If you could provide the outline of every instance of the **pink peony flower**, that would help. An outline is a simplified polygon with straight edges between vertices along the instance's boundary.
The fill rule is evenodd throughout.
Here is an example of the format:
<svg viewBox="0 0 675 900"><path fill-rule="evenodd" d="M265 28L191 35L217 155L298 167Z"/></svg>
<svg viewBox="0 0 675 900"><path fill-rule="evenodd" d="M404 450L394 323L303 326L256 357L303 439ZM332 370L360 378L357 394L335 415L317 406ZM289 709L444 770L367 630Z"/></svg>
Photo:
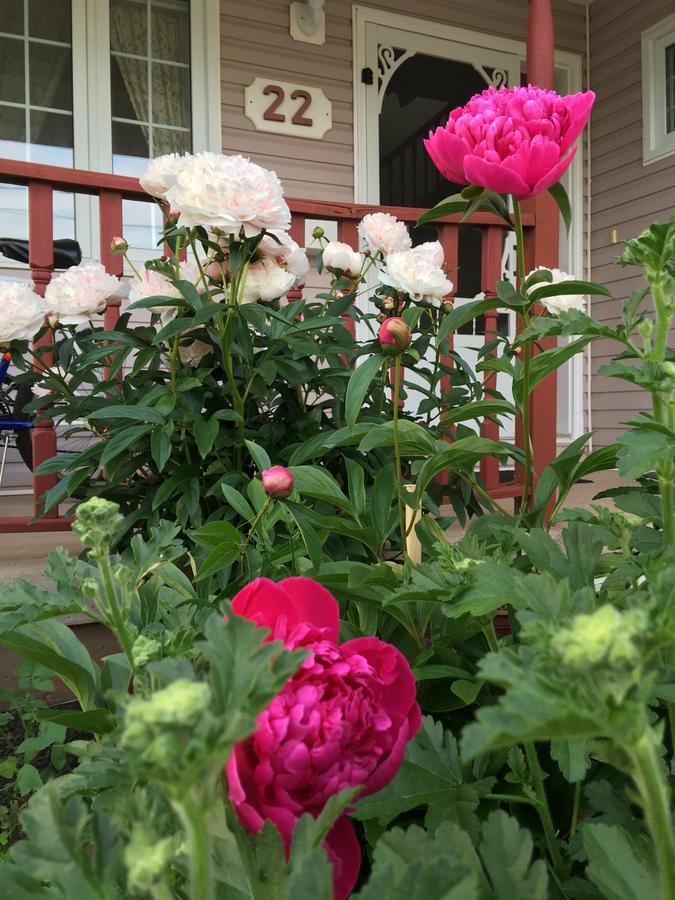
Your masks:
<svg viewBox="0 0 675 900"><path fill-rule="evenodd" d="M330 241L325 246L322 252L323 266L341 273L345 273L354 277L358 275L361 269L363 260L361 254L355 251L348 244L336 241Z"/></svg>
<svg viewBox="0 0 675 900"><path fill-rule="evenodd" d="M414 301L439 301L453 290L453 285L441 268L444 260L443 249L439 241L423 243L409 250L391 253L386 260L386 266L379 275L382 283L410 296Z"/></svg>
<svg viewBox="0 0 675 900"><path fill-rule="evenodd" d="M362 241L369 248L372 253L380 252L386 257L389 253L409 250L412 245L411 239L406 225L388 213L373 213L365 216L359 225L358 230Z"/></svg>
<svg viewBox="0 0 675 900"><path fill-rule="evenodd" d="M561 96L554 91L529 86L497 89L492 87L472 97L466 105L453 110L446 125L438 128L424 141L426 149L442 175L452 182L481 186L498 193L512 194L519 200L537 195L558 182L571 163L576 151L574 144L587 122L595 97L592 91Z"/></svg>
<svg viewBox="0 0 675 900"><path fill-rule="evenodd" d="M402 318L394 316L385 319L380 326L378 333L378 338L383 350L405 350L411 344L411 332L406 322Z"/></svg>
<svg viewBox="0 0 675 900"><path fill-rule="evenodd" d="M45 293L45 302L49 310L61 324L77 325L86 323L95 314L103 312L108 299L121 296L124 292L124 287L117 277L108 274L101 263L95 262L88 262L71 267L51 280L47 286Z"/></svg>
<svg viewBox="0 0 675 900"><path fill-rule="evenodd" d="M304 811L317 816L329 798L346 787L359 786L361 796L376 792L389 783L401 766L406 745L422 723L416 698L414 677L405 658L395 647L376 638L358 638L339 645L339 609L334 597L320 584L308 578L289 578L277 583L261 577L242 589L232 600L232 611L272 630L268 640L281 640L288 648L307 648L312 654L259 717L255 734L236 745L226 767L231 799L242 825L256 834L268 819L278 828L288 853L295 824ZM342 817L327 836L326 848L333 867L334 899L342 900L350 894L359 872L360 856L358 842L347 817Z"/></svg>
<svg viewBox="0 0 675 900"><path fill-rule="evenodd" d="M18 340L22 341L31 340L43 325L48 310L42 298L32 290L32 284L25 282L0 281L0 347L8 346L12 341Z"/></svg>
<svg viewBox="0 0 675 900"><path fill-rule="evenodd" d="M211 152L203 152L186 159L180 167L173 183L166 192L166 199L172 209L180 210L179 226L202 226L208 229L218 229L221 233L238 235L241 230L249 237L260 233L263 229L273 233L286 231L290 226L290 211L283 197L283 188L277 175L240 155L229 156Z"/></svg>
<svg viewBox="0 0 675 900"><path fill-rule="evenodd" d="M262 471L262 482L265 493L270 497L274 499L282 499L290 495L293 489L294 482L294 478L291 472L281 466L273 466L272 468Z"/></svg>

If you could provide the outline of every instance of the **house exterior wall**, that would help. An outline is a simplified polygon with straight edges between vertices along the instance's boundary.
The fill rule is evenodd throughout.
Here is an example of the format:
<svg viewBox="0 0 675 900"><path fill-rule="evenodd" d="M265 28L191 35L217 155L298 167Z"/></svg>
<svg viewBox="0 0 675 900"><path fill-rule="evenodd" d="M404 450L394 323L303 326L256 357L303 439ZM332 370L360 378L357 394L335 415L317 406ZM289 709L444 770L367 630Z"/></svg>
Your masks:
<svg viewBox="0 0 675 900"><path fill-rule="evenodd" d="M654 221L664 222L675 210L675 155L644 167L642 140L643 136L641 32L673 13L673 0L594 0L590 7L590 82L598 97L591 122L591 259L593 280L606 284L617 299L592 301L593 316L614 326L621 318L621 299L645 285L637 270L619 268L612 262L621 251L621 244L612 244L611 231L616 228L619 243L635 236ZM592 421L596 446L608 445L623 429L618 423L649 407L649 397L645 392L624 381L597 375L598 368L615 354L618 346L609 340L592 344Z"/></svg>
<svg viewBox="0 0 675 900"><path fill-rule="evenodd" d="M289 0L249 0L245 3L221 0L222 88L223 152L242 152L261 164L276 169L290 197L350 202L354 200L352 43L352 1L348 0L326 0L326 43L320 46L293 41L289 33ZM319 141L257 132L243 113L243 90L257 76L316 85L322 89L332 103L334 127ZM378 0L361 5L522 41L527 37L528 0L484 0L479 4L471 0L417 0L413 5L407 0ZM557 48L583 53L585 49L585 8L567 0L553 0Z"/></svg>

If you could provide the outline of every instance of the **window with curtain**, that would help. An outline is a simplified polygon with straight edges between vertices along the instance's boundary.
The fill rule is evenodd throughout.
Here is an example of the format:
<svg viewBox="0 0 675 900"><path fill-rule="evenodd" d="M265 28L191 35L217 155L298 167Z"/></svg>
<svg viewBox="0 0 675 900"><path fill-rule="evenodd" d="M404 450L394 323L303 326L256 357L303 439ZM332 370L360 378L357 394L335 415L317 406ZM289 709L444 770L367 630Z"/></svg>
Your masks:
<svg viewBox="0 0 675 900"><path fill-rule="evenodd" d="M72 166L74 159L72 33L71 0L2 0L0 12L0 156L53 165ZM23 238L27 236L27 189L18 186L0 185L0 232L2 236ZM74 236L74 208L72 195L54 193L54 237Z"/></svg>
<svg viewBox="0 0 675 900"><path fill-rule="evenodd" d="M112 167L114 173L137 176L143 173L148 159L172 152L183 153L192 149L190 62L190 17L189 0L110 0L110 60ZM124 201L124 232L132 247L143 248L146 254L155 247L161 224L158 210L143 203Z"/></svg>

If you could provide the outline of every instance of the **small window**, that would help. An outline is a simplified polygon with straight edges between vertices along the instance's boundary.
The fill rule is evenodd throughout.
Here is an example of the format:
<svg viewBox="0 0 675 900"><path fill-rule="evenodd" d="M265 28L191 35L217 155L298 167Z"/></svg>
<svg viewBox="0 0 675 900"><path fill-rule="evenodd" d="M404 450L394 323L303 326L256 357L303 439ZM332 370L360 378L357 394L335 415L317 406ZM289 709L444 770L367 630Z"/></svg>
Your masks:
<svg viewBox="0 0 675 900"><path fill-rule="evenodd" d="M643 155L645 164L657 161L675 153L675 14L642 33L643 93Z"/></svg>

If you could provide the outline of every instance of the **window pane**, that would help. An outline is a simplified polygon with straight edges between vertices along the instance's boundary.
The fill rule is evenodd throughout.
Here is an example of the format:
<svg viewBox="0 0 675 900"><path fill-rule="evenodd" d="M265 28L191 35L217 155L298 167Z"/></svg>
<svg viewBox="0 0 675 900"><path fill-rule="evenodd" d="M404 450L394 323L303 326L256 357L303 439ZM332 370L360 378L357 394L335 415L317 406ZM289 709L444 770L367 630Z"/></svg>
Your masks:
<svg viewBox="0 0 675 900"><path fill-rule="evenodd" d="M70 48L29 42L30 84L30 104L39 106L72 111L72 57Z"/></svg>
<svg viewBox="0 0 675 900"><path fill-rule="evenodd" d="M72 38L71 29L71 0L29 0L29 36L70 43Z"/></svg>
<svg viewBox="0 0 675 900"><path fill-rule="evenodd" d="M151 14L152 54L153 58L177 62L190 63L189 51L190 34L189 29L189 0L163 0L159 2L153 0Z"/></svg>
<svg viewBox="0 0 675 900"><path fill-rule="evenodd" d="M189 128L190 124L190 78L188 69L159 63L152 63L152 120L159 125L173 125L178 127Z"/></svg>
<svg viewBox="0 0 675 900"><path fill-rule="evenodd" d="M112 122L113 171L118 174L139 175L144 171L149 157L148 130L147 126L141 126L124 123Z"/></svg>
<svg viewBox="0 0 675 900"><path fill-rule="evenodd" d="M148 73L146 61L116 56L111 58L111 107L112 117L148 121Z"/></svg>
<svg viewBox="0 0 675 900"><path fill-rule="evenodd" d="M2 23L1 30L7 33L19 34L23 34L24 30L24 4L23 0L4 0L2 7Z"/></svg>
<svg viewBox="0 0 675 900"><path fill-rule="evenodd" d="M192 146L190 133L169 129L153 128L153 146L152 148L154 157L173 152L181 154L191 151Z"/></svg>
<svg viewBox="0 0 675 900"><path fill-rule="evenodd" d="M31 144L65 148L70 150L69 156L72 161L73 133L73 119L71 115L31 110L30 119ZM60 165L72 165L72 162L61 162Z"/></svg>
<svg viewBox="0 0 675 900"><path fill-rule="evenodd" d="M0 155L5 156L10 155L4 145L4 141L11 142L24 142L26 138L25 127L25 112L24 108L0 106Z"/></svg>
<svg viewBox="0 0 675 900"><path fill-rule="evenodd" d="M24 41L10 38L0 38L0 99L6 101L25 102L25 77L24 54Z"/></svg>
<svg viewBox="0 0 675 900"><path fill-rule="evenodd" d="M110 0L110 42L111 50L145 56L148 56L148 35L147 31L148 13L146 0Z"/></svg>
<svg viewBox="0 0 675 900"><path fill-rule="evenodd" d="M668 46L665 51L666 57L666 113L667 133L675 132L675 43Z"/></svg>

